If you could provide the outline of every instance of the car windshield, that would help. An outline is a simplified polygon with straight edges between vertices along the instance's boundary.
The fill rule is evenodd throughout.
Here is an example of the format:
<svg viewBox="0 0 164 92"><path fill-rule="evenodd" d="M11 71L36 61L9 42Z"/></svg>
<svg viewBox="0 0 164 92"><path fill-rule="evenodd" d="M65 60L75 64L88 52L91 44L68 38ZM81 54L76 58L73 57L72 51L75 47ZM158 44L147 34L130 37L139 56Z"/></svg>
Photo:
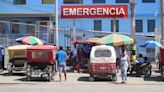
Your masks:
<svg viewBox="0 0 164 92"><path fill-rule="evenodd" d="M97 57L111 57L112 54L110 50L96 50L94 56Z"/></svg>
<svg viewBox="0 0 164 92"><path fill-rule="evenodd" d="M32 58L35 59L47 59L48 57L48 52L46 51L36 51L32 52Z"/></svg>

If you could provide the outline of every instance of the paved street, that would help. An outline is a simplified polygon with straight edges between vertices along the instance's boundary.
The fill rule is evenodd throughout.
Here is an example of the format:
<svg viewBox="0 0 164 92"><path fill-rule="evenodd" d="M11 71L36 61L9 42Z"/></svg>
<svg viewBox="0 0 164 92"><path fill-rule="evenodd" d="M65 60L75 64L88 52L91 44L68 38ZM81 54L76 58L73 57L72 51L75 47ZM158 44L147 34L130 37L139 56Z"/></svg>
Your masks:
<svg viewBox="0 0 164 92"><path fill-rule="evenodd" d="M164 88L164 82L160 80L159 74L154 72L151 78L145 79L144 79L141 77L128 77L128 83L126 84L120 84L121 80L120 79L120 74L118 74L118 81L114 82L105 80L98 80L94 82L89 82L88 80L88 76L90 75L83 73L68 73L68 80L66 81L58 82L58 76L55 76L55 78L54 82L50 82L42 81L40 83L40 79L33 81L28 82L25 80L25 76L22 74L14 74L14 76L6 76L8 75L4 72L5 73L1 73L0 78L0 89L5 92L28 92L37 92L35 91L44 92L55 92L53 91L62 92L84 92L88 92L92 91L99 92L111 91L118 92L122 91L123 92L136 92L140 91L141 92L145 92L145 90L149 92L163 92Z"/></svg>

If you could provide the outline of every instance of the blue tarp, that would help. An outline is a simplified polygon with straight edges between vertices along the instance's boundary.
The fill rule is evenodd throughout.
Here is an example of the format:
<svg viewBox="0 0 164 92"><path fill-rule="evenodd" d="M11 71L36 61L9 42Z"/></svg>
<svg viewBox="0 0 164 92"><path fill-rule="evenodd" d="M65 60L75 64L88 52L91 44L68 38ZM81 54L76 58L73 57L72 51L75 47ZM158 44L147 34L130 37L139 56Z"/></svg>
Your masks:
<svg viewBox="0 0 164 92"><path fill-rule="evenodd" d="M160 46L162 45L158 42L154 41L148 41L144 42L144 43L140 45L140 47L151 48L161 47Z"/></svg>

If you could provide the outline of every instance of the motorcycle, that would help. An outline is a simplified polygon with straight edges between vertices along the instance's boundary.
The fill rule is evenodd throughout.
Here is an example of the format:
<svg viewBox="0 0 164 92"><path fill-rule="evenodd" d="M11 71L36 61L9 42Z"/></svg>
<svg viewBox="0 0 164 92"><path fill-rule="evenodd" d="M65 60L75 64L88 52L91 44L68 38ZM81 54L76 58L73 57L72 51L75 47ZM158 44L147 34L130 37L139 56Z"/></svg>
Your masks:
<svg viewBox="0 0 164 92"><path fill-rule="evenodd" d="M130 76L131 74L132 76L134 71L137 75L140 75L138 76L144 75L145 78L146 76L146 78L151 76L152 71L150 70L152 69L151 62L147 62L145 63L141 63L133 64L130 72Z"/></svg>

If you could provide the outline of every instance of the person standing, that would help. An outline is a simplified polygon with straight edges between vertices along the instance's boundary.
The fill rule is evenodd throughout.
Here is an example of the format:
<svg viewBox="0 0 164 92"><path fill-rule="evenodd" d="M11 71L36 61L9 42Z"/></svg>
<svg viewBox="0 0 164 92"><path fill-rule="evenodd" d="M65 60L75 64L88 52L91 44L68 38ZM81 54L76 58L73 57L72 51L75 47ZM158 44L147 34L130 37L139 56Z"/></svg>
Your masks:
<svg viewBox="0 0 164 92"><path fill-rule="evenodd" d="M121 72L122 82L120 83L126 83L127 81L127 70L129 65L128 64L128 58L125 54L125 52L122 52L122 54L120 64Z"/></svg>
<svg viewBox="0 0 164 92"><path fill-rule="evenodd" d="M67 55L65 51L64 51L62 46L60 46L59 50L56 55L58 64L59 72L59 81L61 81L61 73L64 72L65 80L67 80L66 67L66 63Z"/></svg>
<svg viewBox="0 0 164 92"><path fill-rule="evenodd" d="M76 68L77 62L76 57L77 59L77 49L75 44L74 47L72 50L73 63L73 72Z"/></svg>
<svg viewBox="0 0 164 92"><path fill-rule="evenodd" d="M67 65L71 65L71 51L70 47L66 47L66 50L65 50L67 54L68 58L66 62L67 62Z"/></svg>

